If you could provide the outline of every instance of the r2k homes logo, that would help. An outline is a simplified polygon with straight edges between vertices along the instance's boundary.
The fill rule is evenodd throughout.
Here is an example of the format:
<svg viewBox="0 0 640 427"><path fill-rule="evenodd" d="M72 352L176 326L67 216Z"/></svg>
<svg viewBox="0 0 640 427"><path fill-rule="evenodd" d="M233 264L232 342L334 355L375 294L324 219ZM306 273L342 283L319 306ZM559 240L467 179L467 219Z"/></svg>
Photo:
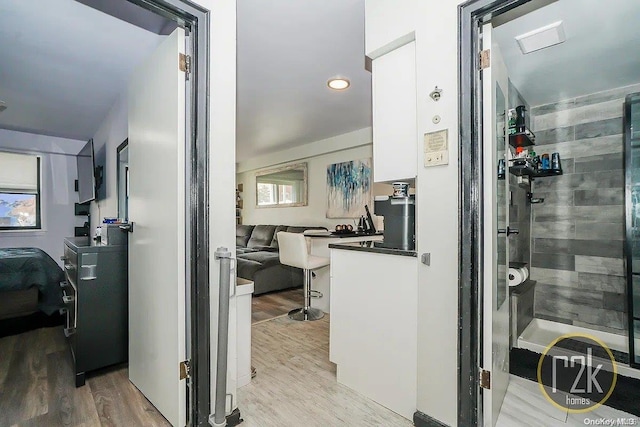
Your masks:
<svg viewBox="0 0 640 427"><path fill-rule="evenodd" d="M617 377L617 368L614 356L609 348L602 342L595 337L581 334L569 334L560 337L552 342L546 349L539 359L537 371L538 382L543 393L550 402L561 409L574 413L588 412L605 403L615 388Z"/></svg>

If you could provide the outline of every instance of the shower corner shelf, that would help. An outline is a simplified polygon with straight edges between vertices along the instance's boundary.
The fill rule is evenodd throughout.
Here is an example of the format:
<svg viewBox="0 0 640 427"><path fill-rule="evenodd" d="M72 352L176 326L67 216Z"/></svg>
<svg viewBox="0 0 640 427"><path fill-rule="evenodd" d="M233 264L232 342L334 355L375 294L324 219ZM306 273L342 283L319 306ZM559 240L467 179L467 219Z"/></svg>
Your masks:
<svg viewBox="0 0 640 427"><path fill-rule="evenodd" d="M513 134L509 134L509 144L514 147L527 147L535 145L535 136L532 131L527 130Z"/></svg>
<svg viewBox="0 0 640 427"><path fill-rule="evenodd" d="M533 178L537 178L554 176L558 176L563 174L562 169L537 169L528 163L523 165L514 165L509 167L509 172L516 176L528 176L533 179Z"/></svg>

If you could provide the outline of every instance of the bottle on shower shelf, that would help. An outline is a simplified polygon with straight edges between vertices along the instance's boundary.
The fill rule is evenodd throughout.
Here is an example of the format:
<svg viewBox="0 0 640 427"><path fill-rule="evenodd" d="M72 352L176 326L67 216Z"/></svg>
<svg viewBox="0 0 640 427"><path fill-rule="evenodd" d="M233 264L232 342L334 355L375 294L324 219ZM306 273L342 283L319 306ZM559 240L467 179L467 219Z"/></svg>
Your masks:
<svg viewBox="0 0 640 427"><path fill-rule="evenodd" d="M541 160L541 169L545 170L549 170L551 167L550 165L549 154L546 153L542 155Z"/></svg>

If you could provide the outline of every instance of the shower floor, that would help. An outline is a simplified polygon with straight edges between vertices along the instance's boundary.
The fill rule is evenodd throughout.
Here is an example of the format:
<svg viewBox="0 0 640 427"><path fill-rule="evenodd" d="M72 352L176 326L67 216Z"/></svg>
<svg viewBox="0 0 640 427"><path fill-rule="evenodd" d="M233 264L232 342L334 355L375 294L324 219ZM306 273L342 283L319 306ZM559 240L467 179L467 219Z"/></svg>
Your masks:
<svg viewBox="0 0 640 427"><path fill-rule="evenodd" d="M628 344L626 336L603 332L576 326L549 321L541 319L533 319L532 321L518 338L516 347L532 351L538 353L543 353L548 345L561 336L568 334L582 334L592 336L600 340L614 352L616 359L624 357L628 360ZM634 369L625 364L619 362L617 365L618 374L636 379L640 379L640 370Z"/></svg>

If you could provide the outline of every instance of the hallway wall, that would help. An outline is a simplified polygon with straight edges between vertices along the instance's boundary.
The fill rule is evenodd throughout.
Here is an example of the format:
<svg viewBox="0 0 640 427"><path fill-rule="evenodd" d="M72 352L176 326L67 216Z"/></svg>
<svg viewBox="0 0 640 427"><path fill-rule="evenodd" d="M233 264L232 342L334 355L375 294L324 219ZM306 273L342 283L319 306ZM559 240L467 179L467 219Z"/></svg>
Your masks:
<svg viewBox="0 0 640 427"><path fill-rule="evenodd" d="M559 152L564 172L562 176L536 179L533 186L534 197L545 198L544 204L533 205L532 248L532 263L531 278L538 281L536 289L535 317L626 335L625 275L623 253L624 223L623 103L626 95L640 90L640 85L634 85L531 108L533 130L536 135L536 154Z"/></svg>

